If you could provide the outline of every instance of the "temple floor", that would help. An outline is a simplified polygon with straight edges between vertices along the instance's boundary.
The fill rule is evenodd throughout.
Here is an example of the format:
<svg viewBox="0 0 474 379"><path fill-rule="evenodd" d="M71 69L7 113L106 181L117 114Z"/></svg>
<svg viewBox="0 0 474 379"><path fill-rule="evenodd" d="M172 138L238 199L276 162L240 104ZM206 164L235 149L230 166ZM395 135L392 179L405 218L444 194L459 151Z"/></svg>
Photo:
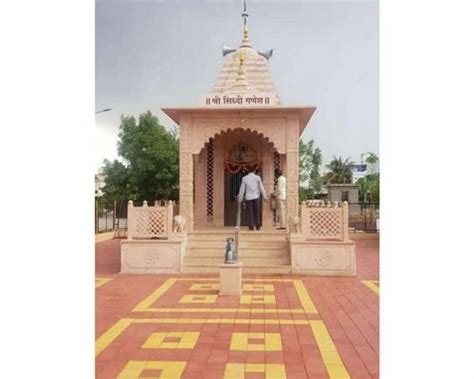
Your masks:
<svg viewBox="0 0 474 379"><path fill-rule="evenodd" d="M244 275L242 296L217 296L218 274L155 275L120 275L120 239L96 243L96 378L359 378L379 378L379 248L377 239L356 239L358 276L353 278L337 278L285 275Z"/></svg>

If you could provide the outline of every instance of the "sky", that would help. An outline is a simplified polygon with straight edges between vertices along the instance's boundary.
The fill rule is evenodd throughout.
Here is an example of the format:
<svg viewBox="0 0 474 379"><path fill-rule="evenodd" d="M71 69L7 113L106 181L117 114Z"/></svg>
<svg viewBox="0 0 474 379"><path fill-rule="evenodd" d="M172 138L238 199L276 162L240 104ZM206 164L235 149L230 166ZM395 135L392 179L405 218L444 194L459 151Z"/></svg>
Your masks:
<svg viewBox="0 0 474 379"><path fill-rule="evenodd" d="M311 105L318 108L301 136L305 142L312 139L322 152L324 165L334 156L360 161L360 155L367 152L379 153L379 5L377 1L256 1L247 0L249 37L253 47L260 51L274 48L274 53L270 60L270 71L283 105ZM167 127L175 124L159 109L168 106L198 106L201 95L210 94L223 63L222 44L238 47L242 39L242 1L109 1L96 1L96 111L106 108L113 110L96 115L97 139L95 164L98 169L105 158L111 160L117 158L117 138L121 115L138 115L148 110L157 115L161 123Z"/></svg>

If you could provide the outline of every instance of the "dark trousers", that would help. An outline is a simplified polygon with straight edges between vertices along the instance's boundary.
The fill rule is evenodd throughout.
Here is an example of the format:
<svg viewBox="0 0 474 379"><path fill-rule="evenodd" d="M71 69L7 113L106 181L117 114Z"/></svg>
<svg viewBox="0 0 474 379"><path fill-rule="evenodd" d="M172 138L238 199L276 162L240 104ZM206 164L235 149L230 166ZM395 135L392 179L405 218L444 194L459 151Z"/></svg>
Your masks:
<svg viewBox="0 0 474 379"><path fill-rule="evenodd" d="M247 211L248 217L248 223L249 229L254 230L256 226L257 231L258 230L259 230L261 226L260 221L260 199L259 198L251 200L246 200Z"/></svg>

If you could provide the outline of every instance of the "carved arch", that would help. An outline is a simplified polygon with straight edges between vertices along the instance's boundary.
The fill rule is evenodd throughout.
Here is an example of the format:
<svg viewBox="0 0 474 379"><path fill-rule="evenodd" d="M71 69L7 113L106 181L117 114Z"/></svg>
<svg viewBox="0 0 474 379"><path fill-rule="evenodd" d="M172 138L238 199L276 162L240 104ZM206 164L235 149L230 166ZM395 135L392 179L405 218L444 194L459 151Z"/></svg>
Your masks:
<svg viewBox="0 0 474 379"><path fill-rule="evenodd" d="M204 140L199 139L199 141L195 140L193 142L193 154L199 154L202 149L205 148L211 139L215 139L219 136L223 136L228 133L235 131L242 130L242 132L248 133L252 135L257 136L264 142L270 145L271 148L280 153L278 149L275 145L273 141L268 137L263 134L249 128L229 128L225 130L221 129L213 134L207 136L207 138L203 137Z"/></svg>
<svg viewBox="0 0 474 379"><path fill-rule="evenodd" d="M267 142L281 154L285 154L286 150L286 136L285 119L272 120L270 119L250 119L243 125L235 120L195 120L193 123L190 145L193 154L198 154L204 148L206 143L212 138L216 138L218 135L222 135L230 131L241 129L246 132L255 133L262 137L265 142Z"/></svg>

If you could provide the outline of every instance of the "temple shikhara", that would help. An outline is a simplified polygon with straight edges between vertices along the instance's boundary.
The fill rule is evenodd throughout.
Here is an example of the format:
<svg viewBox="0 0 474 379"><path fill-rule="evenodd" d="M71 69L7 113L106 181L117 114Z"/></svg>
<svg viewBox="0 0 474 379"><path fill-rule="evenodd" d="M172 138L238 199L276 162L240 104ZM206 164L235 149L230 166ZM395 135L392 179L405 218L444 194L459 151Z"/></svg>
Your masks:
<svg viewBox="0 0 474 379"><path fill-rule="evenodd" d="M316 110L315 106L283 105L271 76L269 62L274 50L259 51L252 45L247 24L248 13L244 11L243 37L238 48L223 47L224 63L211 92L200 96L197 106L161 108L180 128L180 145L179 204L158 202L154 204L129 204L128 217L128 236L121 246L121 271L125 273L141 273L218 272L224 256L226 237L233 236L238 205L237 196L243 176L251 169L257 168L267 194L275 192L276 180L275 171L280 168L287 182L286 218L287 230L276 230L276 214L270 202L261 204L261 231L248 231L245 204L241 208L242 229L239 245L239 256L245 273L305 273L315 275L355 275L355 247L348 234L348 204L313 201L300 204L298 196L299 182L299 139Z"/></svg>

